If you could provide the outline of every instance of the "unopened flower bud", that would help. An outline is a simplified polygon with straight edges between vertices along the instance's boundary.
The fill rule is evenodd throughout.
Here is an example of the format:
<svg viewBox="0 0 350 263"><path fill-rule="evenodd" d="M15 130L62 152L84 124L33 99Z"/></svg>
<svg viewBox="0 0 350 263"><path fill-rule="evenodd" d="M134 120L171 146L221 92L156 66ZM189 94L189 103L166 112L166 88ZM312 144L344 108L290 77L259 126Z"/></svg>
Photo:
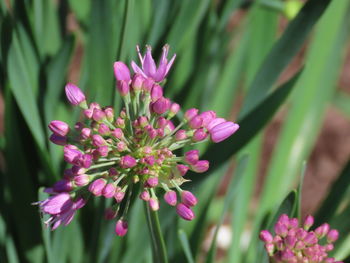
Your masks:
<svg viewBox="0 0 350 263"><path fill-rule="evenodd" d="M170 100L167 98L162 97L160 98L152 104L152 108L153 112L154 112L160 115L168 111L168 110L170 106Z"/></svg>
<svg viewBox="0 0 350 263"><path fill-rule="evenodd" d="M150 195L148 191L146 190L145 190L141 192L139 197L140 197L141 200L148 202L150 199Z"/></svg>
<svg viewBox="0 0 350 263"><path fill-rule="evenodd" d="M93 145L97 147L100 146L106 145L106 142L101 135L95 134L92 137L92 141Z"/></svg>
<svg viewBox="0 0 350 263"><path fill-rule="evenodd" d="M185 140L187 137L186 130L181 129L177 131L175 135L175 139L178 141Z"/></svg>
<svg viewBox="0 0 350 263"><path fill-rule="evenodd" d="M172 103L169 110L168 116L171 118L176 115L179 111L180 109L180 105L176 103Z"/></svg>
<svg viewBox="0 0 350 263"><path fill-rule="evenodd" d="M109 183L103 188L102 193L102 195L107 198L111 198L114 197L116 190L116 188L113 183Z"/></svg>
<svg viewBox="0 0 350 263"><path fill-rule="evenodd" d="M114 118L114 109L111 107L106 107L104 110L104 112L108 121L111 122L113 122Z"/></svg>
<svg viewBox="0 0 350 263"><path fill-rule="evenodd" d="M307 215L309 216L305 216L307 217L305 218L303 226L305 230L308 230L314 223L314 217L310 215Z"/></svg>
<svg viewBox="0 0 350 263"><path fill-rule="evenodd" d="M213 111L207 111L203 112L199 115L202 119L203 121L202 126L206 128L209 124L210 122L216 118L216 113Z"/></svg>
<svg viewBox="0 0 350 263"><path fill-rule="evenodd" d="M125 196L125 192L123 191L122 191L118 186L114 195L114 197L117 203L119 203L123 200Z"/></svg>
<svg viewBox="0 0 350 263"><path fill-rule="evenodd" d="M57 134L52 134L49 139L51 142L57 145L64 146L67 144L67 137L63 136L55 135Z"/></svg>
<svg viewBox="0 0 350 263"><path fill-rule="evenodd" d="M266 230L262 230L260 233L259 237L263 242L268 243L272 243L273 239L273 238L270 232Z"/></svg>
<svg viewBox="0 0 350 263"><path fill-rule="evenodd" d="M58 120L54 120L53 122L52 120L48 126L51 131L55 134L63 137L67 135L70 129L67 123Z"/></svg>
<svg viewBox="0 0 350 263"><path fill-rule="evenodd" d="M181 195L182 203L188 206L189 207L195 206L197 203L198 202L197 199L191 192L187 191L182 191Z"/></svg>
<svg viewBox="0 0 350 263"><path fill-rule="evenodd" d="M159 201L155 198L150 198L149 201L149 205L152 211L156 211L159 210Z"/></svg>
<svg viewBox="0 0 350 263"><path fill-rule="evenodd" d="M100 124L99 125L98 132L102 135L108 135L110 134L110 130L108 126L106 124L102 123Z"/></svg>
<svg viewBox="0 0 350 263"><path fill-rule="evenodd" d="M207 138L208 134L203 128L199 128L201 129L197 129L194 133L192 139L194 142L198 142L202 141Z"/></svg>
<svg viewBox="0 0 350 263"><path fill-rule="evenodd" d="M88 190L96 196L101 196L102 194L102 192L106 184L106 180L101 178L98 179L92 182L89 186Z"/></svg>
<svg viewBox="0 0 350 263"><path fill-rule="evenodd" d="M327 235L328 231L329 233L330 228L329 224L325 223L315 229L315 231L314 231L318 238L322 238Z"/></svg>
<svg viewBox="0 0 350 263"><path fill-rule="evenodd" d="M224 122L219 124L214 127L209 131L211 136L211 140L216 143L218 143L228 138L229 137L239 129L239 125L235 123L231 122Z"/></svg>
<svg viewBox="0 0 350 263"><path fill-rule="evenodd" d="M185 113L184 117L186 121L190 121L193 118L198 115L198 109L194 108L190 108L192 109L187 110Z"/></svg>
<svg viewBox="0 0 350 263"><path fill-rule="evenodd" d="M148 78L144 80L142 84L142 89L147 92L151 92L152 88L154 84L154 81L152 79Z"/></svg>
<svg viewBox="0 0 350 263"><path fill-rule="evenodd" d="M120 164L121 167L125 169L134 167L137 164L135 159L131 156L130 155L126 155L126 156L121 157Z"/></svg>
<svg viewBox="0 0 350 263"><path fill-rule="evenodd" d="M203 120L199 115L198 115L194 116L194 117L190 119L188 125L191 127L189 128L196 129L197 129L201 127L202 126Z"/></svg>
<svg viewBox="0 0 350 263"><path fill-rule="evenodd" d="M118 81L124 81L128 83L131 79L130 77L130 73L129 69L123 62L119 61L118 61L114 63L114 72L115 76Z"/></svg>
<svg viewBox="0 0 350 263"><path fill-rule="evenodd" d="M115 231L118 236L122 236L126 235L126 234L128 230L128 225L126 221L122 220L118 220L116 224L116 226Z"/></svg>
<svg viewBox="0 0 350 263"><path fill-rule="evenodd" d="M169 191L167 191L164 196L164 199L169 205L174 206L176 205L177 201L177 196L175 191L171 190Z"/></svg>
<svg viewBox="0 0 350 263"><path fill-rule="evenodd" d="M329 243L333 243L334 242L338 239L339 235L339 232L337 230L333 229L332 230L331 229L327 235L327 240Z"/></svg>
<svg viewBox="0 0 350 263"><path fill-rule="evenodd" d="M65 91L68 101L73 105L80 105L85 108L85 107L87 108L85 95L84 94L76 85L69 83L65 86Z"/></svg>
<svg viewBox="0 0 350 263"><path fill-rule="evenodd" d="M179 171L181 176L184 176L187 172L189 169L189 167L185 165L181 164L180 164L176 166L177 170Z"/></svg>
<svg viewBox="0 0 350 263"><path fill-rule="evenodd" d="M74 182L76 186L80 187L85 186L90 182L90 178L89 176L85 174L80 174L82 175L78 175L74 177Z"/></svg>
<svg viewBox="0 0 350 263"><path fill-rule="evenodd" d="M188 221L194 220L195 216L192 210L187 206L185 204L179 203L176 208L177 214L182 218Z"/></svg>
<svg viewBox="0 0 350 263"><path fill-rule="evenodd" d="M209 162L206 160L201 160L196 163L197 164L191 165L191 169L196 172L198 173L202 173L206 172L209 168Z"/></svg>
<svg viewBox="0 0 350 263"><path fill-rule="evenodd" d="M106 115L105 114L102 110L98 109L94 109L92 117L96 122L101 122L106 119Z"/></svg>
<svg viewBox="0 0 350 263"><path fill-rule="evenodd" d="M152 102L154 102L158 100L158 99L163 97L163 92L162 87L157 84L156 84L152 86L151 94L151 98Z"/></svg>
<svg viewBox="0 0 350 263"><path fill-rule="evenodd" d="M128 82L127 82L123 80L119 80L121 81L117 81L117 86L116 86L118 91L122 97L124 97L128 95L129 93L130 88Z"/></svg>
<svg viewBox="0 0 350 263"><path fill-rule="evenodd" d="M72 190L73 188L72 182L70 180L62 179L64 180L60 180L56 182L53 186L53 190L56 192L68 192Z"/></svg>
<svg viewBox="0 0 350 263"><path fill-rule="evenodd" d="M207 125L206 127L209 132L211 131L211 129L220 124L225 122L227 121L223 118L216 118L212 120Z"/></svg>
<svg viewBox="0 0 350 263"><path fill-rule="evenodd" d="M110 220L114 219L117 215L117 211L116 211L112 208L107 208L105 211L104 217L106 220Z"/></svg>
<svg viewBox="0 0 350 263"><path fill-rule="evenodd" d="M287 226L279 222L277 222L274 227L275 233L280 236L284 237L288 234L288 230Z"/></svg>
<svg viewBox="0 0 350 263"><path fill-rule="evenodd" d="M189 164L193 165L197 163L199 159L199 151L197 150L191 150L185 153L185 161Z"/></svg>
<svg viewBox="0 0 350 263"><path fill-rule="evenodd" d="M141 91L142 85L143 85L143 81L145 80L143 76L139 74L135 74L132 81L132 87L135 92L137 91Z"/></svg>

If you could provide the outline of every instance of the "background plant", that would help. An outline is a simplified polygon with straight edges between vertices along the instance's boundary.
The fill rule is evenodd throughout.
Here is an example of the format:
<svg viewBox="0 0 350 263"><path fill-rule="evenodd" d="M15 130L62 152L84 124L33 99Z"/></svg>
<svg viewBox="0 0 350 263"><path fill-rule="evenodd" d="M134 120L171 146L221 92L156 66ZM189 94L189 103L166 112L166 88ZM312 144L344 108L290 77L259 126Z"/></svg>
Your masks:
<svg viewBox="0 0 350 263"><path fill-rule="evenodd" d="M115 92L112 65L115 60L131 61L136 59L135 44L151 44L158 55L166 42L178 56L166 86L166 94L182 104L183 108L196 107L202 110L215 109L218 114L232 119L232 109L241 128L230 140L202 149L204 159L211 160L211 169L205 175L194 175L187 187L198 195L201 201L196 211L197 219L190 223L180 221L172 210L161 209L160 218L168 249L170 262L218 261L231 262L268 262L261 244L258 240L258 230L269 228L282 211L292 216L300 216L300 190L288 192L301 181L305 162L308 158L320 129L326 107L331 102L349 114L350 97L335 89L349 35L349 2L345 0L308 0L298 13L293 11L295 3L272 0L263 0L252 3L238 0L219 1L199 0L186 1L146 0L114 1L110 0L58 1L35 0L31 1L14 0L0 2L0 19L1 47L0 60L2 96L4 105L4 132L1 137L3 157L1 173L0 262L151 262L151 248L147 231L141 203L136 204L130 211L132 228L125 239L116 238L113 229L114 223L109 224L102 220L104 204L101 200L89 205L70 226L51 232L42 227L36 208L28 204L45 197L38 196L37 188L51 184L59 179L64 168L60 149L48 143L49 130L45 126L53 119L60 119L74 123L78 117L78 112L72 111L63 95L63 88L68 79L79 85L90 98L104 105L112 104L117 107L122 104ZM333 253L340 261L350 256L349 192L350 168L348 164L333 185L316 215L317 224L327 221L342 234ZM261 157L264 128L281 108L288 111L270 162L264 186L253 215L248 211L256 184L259 161ZM211 243L208 251L203 250L203 240L210 224L221 224L226 217L230 220L233 234L231 245L219 260L215 241ZM302 65L288 80L278 81L279 76L303 47L307 49ZM232 160L235 166L225 198L218 198L215 193ZM285 14L289 16L288 27L279 31L279 21ZM232 26L232 16L238 12L244 13L238 25ZM244 229L249 229L249 246L244 245L245 236Z"/></svg>

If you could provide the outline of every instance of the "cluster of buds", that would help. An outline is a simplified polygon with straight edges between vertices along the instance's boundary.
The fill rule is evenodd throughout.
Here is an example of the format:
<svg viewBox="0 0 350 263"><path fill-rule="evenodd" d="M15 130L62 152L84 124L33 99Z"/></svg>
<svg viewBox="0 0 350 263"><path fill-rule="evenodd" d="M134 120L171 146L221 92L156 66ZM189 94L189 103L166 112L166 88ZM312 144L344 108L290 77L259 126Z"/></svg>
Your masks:
<svg viewBox="0 0 350 263"><path fill-rule="evenodd" d="M260 232L260 238L265 244L265 248L272 262L281 263L279 262L294 263L342 263L332 258L328 257L328 253L334 249L333 243L337 240L339 235L337 230L333 229L331 231L329 224L325 223L311 231L309 230L314 222L314 218L310 215L305 218L302 226L299 226L298 218L289 218L286 214L280 215L280 217L274 227L275 235L274 237L269 231L265 230Z"/></svg>
<svg viewBox="0 0 350 263"><path fill-rule="evenodd" d="M169 47L165 45L162 56L157 68L151 54L151 48L147 47L147 53L143 57L137 47L141 64L141 68L132 61L132 67L135 73L133 77L126 65L119 61L114 63L114 71L117 82L117 89L124 102L124 107L117 115L112 107L101 107L96 101L88 104L84 93L75 85L67 84L65 88L67 98L71 104L78 106L82 109L84 120L75 124L73 130L64 122L55 120L49 124L49 128L53 133L50 138L51 142L63 146L64 160L73 166L64 172L64 177L51 188L45 190L52 195L47 199L38 203L42 212L51 216L46 223L54 229L62 224L66 225L70 223L76 210L82 207L91 196L100 196L113 199L113 203L105 212L105 219L118 218L115 229L117 235L122 236L127 233L128 226L126 218L132 195L136 190L140 199L148 203L153 212L159 209L159 194L164 193L163 197L166 203L175 207L178 215L185 220L192 220L195 216L192 209L197 203L197 199L191 192L181 189L181 185L187 181L184 177L189 169L197 173L204 173L209 169L208 160L199 160L199 150L189 150L182 156L176 155L174 151L184 147L206 141L221 142L237 131L238 124L217 117L214 111L200 112L194 108L185 111L182 120L172 120L180 110L180 105L163 96L162 84L176 56L168 62L167 57Z"/></svg>

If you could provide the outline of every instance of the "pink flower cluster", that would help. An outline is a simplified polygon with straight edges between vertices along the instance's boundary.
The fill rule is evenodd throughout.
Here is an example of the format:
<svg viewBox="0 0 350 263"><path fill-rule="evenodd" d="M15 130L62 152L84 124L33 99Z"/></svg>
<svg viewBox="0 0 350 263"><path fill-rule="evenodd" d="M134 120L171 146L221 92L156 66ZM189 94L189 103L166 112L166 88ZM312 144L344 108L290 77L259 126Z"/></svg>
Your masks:
<svg viewBox="0 0 350 263"><path fill-rule="evenodd" d="M47 190L53 196L39 203L41 211L52 216L48 222L54 223L53 229L62 223L66 225L71 221L76 210L82 207L91 195L114 199L113 205L105 211L106 220L118 217L116 225L116 234L122 236L126 234L128 227L126 219L128 209L133 191L139 191L139 198L147 203L153 211L159 210L159 188L164 191L164 199L167 204L175 206L179 216L186 220L193 220L195 215L192 209L197 203L197 198L190 192L180 188L185 181L184 177L189 169L199 174L208 171L209 165L208 160L200 160L199 150L189 150L182 156L176 155L174 151L181 148L211 139L214 143L221 142L237 131L238 124L217 117L214 111L200 112L194 108L185 111L182 119L172 120L180 110L180 105L163 96L163 89L160 84L166 77L174 60L175 56L168 63L167 56L169 47L165 45L160 62L157 68L151 54L151 48L147 47L146 56L140 54L141 68L133 62L132 67L136 73L132 76L127 65L119 61L114 63L114 71L117 82L117 88L124 102L125 107L117 115L112 107L101 107L96 101L88 104L84 93L74 84L66 84L65 91L70 103L82 108L84 120L75 124L72 129L64 122L56 120L51 122L48 127L52 131L51 142L63 146L64 160L73 166L65 171L63 179Z"/></svg>
<svg viewBox="0 0 350 263"><path fill-rule="evenodd" d="M291 263L342 263L332 258L328 258L328 253L334 248L333 243L337 240L339 235L337 230L330 228L329 224L325 223L318 227L312 231L309 230L314 222L314 218L310 215L305 218L302 226L299 226L298 218L289 218L286 214L280 215L280 217L274 227L275 235L274 237L269 231L265 230L260 232L260 238L265 244L265 248L272 261L278 263L282 262Z"/></svg>

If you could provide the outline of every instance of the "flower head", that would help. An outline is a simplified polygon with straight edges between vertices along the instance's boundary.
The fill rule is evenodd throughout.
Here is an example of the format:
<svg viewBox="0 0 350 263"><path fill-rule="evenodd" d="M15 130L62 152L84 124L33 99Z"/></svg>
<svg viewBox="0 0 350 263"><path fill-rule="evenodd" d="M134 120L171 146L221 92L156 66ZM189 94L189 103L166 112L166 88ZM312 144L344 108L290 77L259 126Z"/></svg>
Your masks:
<svg viewBox="0 0 350 263"><path fill-rule="evenodd" d="M51 197L39 203L42 212L51 216L47 223L54 229L63 224L69 224L73 218L76 211L83 206L90 197L109 198L112 204L105 212L105 219L117 219L115 231L118 236L124 236L128 231L127 214L132 196L139 196L154 212L160 208L160 193L168 205L176 207L177 214L186 221L195 219L194 209L198 201L194 194L181 188L183 183L187 181L186 177L188 170L198 173L205 173L209 168L209 161L200 159L199 150L190 150L179 156L175 150L207 140L210 136L214 142L222 141L234 133L238 125L217 117L214 111L201 112L194 108L187 110L183 119L175 118L180 109L180 105L163 96L163 87L159 83L165 78L176 56L168 62L167 57L169 47L166 45L157 69L151 54L151 48L147 46L147 51L144 57L139 54L142 65L142 70L133 62L135 75L131 76L128 68L124 63L119 61L114 64L114 71L117 81L117 88L124 102L124 108L118 113L111 107L103 107L94 101L87 105L85 96L78 87L71 84L66 85L66 96L73 105L79 105L82 109L85 120L76 124L71 130L66 123L57 120L50 123L49 127L53 134L49 139L54 143L63 146L64 160L73 166L65 171L64 178L56 183L50 190ZM330 240L336 238L334 233L329 236Z"/></svg>
<svg viewBox="0 0 350 263"><path fill-rule="evenodd" d="M176 55L175 53L169 62L168 62L167 58L169 49L169 45L165 45L163 48L163 52L162 53L161 58L157 67L151 53L152 50L150 46L146 46L146 55L142 56L140 51L139 46L137 46L137 50L141 64L141 69L133 60L131 64L131 65L135 73L141 74L144 78L150 78L154 80L156 82L161 82L164 80L168 73L175 59Z"/></svg>
<svg viewBox="0 0 350 263"><path fill-rule="evenodd" d="M313 225L314 219L311 215L306 217L302 226L299 226L298 218L289 218L286 214L282 214L274 226L275 233L274 237L267 229L260 232L260 238L265 244L265 248L269 256L272 258L273 262L279 263L286 262L295 262L318 263L334 262L341 263L333 258L328 257L328 253L333 249L333 243L338 239L338 231L333 229L332 231L327 223L320 226L313 231L307 231ZM326 241L322 240L326 236L327 236Z"/></svg>

